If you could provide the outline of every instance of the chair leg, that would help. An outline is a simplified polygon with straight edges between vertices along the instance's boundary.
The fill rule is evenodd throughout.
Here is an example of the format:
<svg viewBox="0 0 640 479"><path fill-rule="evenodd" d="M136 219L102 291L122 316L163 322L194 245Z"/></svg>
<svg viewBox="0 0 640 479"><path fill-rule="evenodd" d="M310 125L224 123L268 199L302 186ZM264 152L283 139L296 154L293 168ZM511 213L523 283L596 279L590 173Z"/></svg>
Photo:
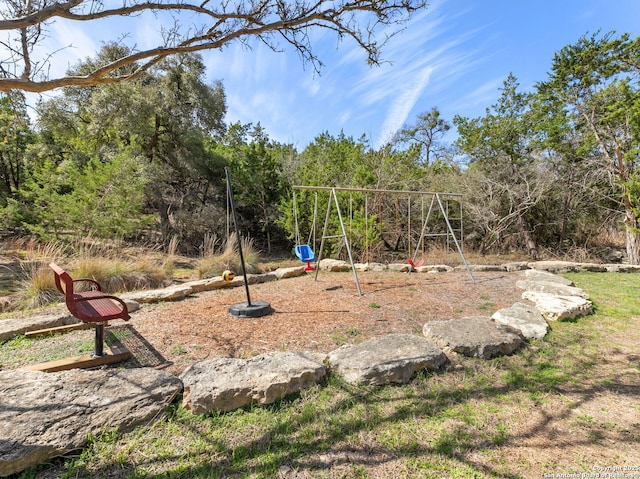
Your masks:
<svg viewBox="0 0 640 479"><path fill-rule="evenodd" d="M101 323L96 323L95 329L95 333L94 356L96 358L104 356L104 323L100 322Z"/></svg>

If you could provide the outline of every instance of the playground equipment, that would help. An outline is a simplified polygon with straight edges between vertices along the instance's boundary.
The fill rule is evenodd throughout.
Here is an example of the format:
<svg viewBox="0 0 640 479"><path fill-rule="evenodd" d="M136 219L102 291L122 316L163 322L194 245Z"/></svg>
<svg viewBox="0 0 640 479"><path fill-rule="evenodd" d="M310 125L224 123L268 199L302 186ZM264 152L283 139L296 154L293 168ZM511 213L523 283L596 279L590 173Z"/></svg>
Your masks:
<svg viewBox="0 0 640 479"><path fill-rule="evenodd" d="M248 318L261 317L272 313L273 311L269 303L262 301L258 301L252 302L251 300L245 262L242 247L242 243L237 220L234 202L234 198L231 180L229 170L225 167L226 180L227 184L227 191L231 213L236 234L237 242L237 246L240 258L244 282L247 301L234 304L229 308L229 312L234 316Z"/></svg>
<svg viewBox="0 0 640 479"><path fill-rule="evenodd" d="M408 198L406 219L407 235L407 249L410 253L412 249L412 204L416 197L420 198L421 204L421 228L419 237L415 244L415 249L408 259L408 263L411 271L424 264L424 260L416 261L421 245L423 249L425 237L434 236L445 236L448 248L449 240L453 242L471 280L475 281L465 257L461 246L463 233L462 226L461 194L420 191L353 188L310 186L293 186L294 194L293 202L296 237L296 256L302 260L304 250L313 253L309 246L300 244L297 206L295 194L296 190L307 190L316 192L312 232L315 236L315 231L317 208L317 192L324 191L329 193L327 208L320 246L314 258L317 263L321 261L327 239L339 238L346 251L359 295L362 294L353 258L351 244L351 222L354 216L352 194L361 193L365 195L364 202L365 206L364 225L365 259L369 261L369 195L391 196L395 198L395 212L398 217L400 198L404 197ZM460 205L459 227L454 229L449 217L449 204L442 199L452 199ZM444 220L445 226L444 232L427 232L432 215L437 209ZM347 230L338 198L338 193L349 193L349 226ZM328 235L330 214L335 207L340 227L340 234ZM424 213L424 198L430 198L430 204L426 217ZM315 278L317 279L318 269L316 268ZM300 248L300 256L298 256L298 248Z"/></svg>
<svg viewBox="0 0 640 479"><path fill-rule="evenodd" d="M314 266L311 266L311 262L315 260L315 254L309 243L313 242L315 248L315 234L317 215L318 198L316 193L314 202L313 221L307 244L301 244L297 212L297 207L295 191L294 190L293 199L293 211L295 234L295 242L294 253L299 260L306 264L305 271L309 272L314 270Z"/></svg>
<svg viewBox="0 0 640 479"><path fill-rule="evenodd" d="M310 265L312 261L315 261L315 255L309 246L305 244L306 245L296 245L294 248L294 252L300 261L308 263L304 270L308 272L314 270L314 267Z"/></svg>

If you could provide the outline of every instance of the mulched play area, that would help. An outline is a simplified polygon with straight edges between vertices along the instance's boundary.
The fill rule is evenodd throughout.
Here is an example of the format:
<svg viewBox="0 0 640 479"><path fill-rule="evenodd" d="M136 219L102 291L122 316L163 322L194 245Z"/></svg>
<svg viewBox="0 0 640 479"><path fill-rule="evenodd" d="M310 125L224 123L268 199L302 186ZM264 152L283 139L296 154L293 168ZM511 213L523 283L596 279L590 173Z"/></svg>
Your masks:
<svg viewBox="0 0 640 479"><path fill-rule="evenodd" d="M237 318L229 313L229 306L247 300L244 286L200 293L179 301L143 305L127 324L114 322L110 329L134 354L134 362L140 365L159 367L178 373L193 362L214 357L232 357L247 358L261 353L290 350L303 350L327 353L346 343L357 343L372 337L394 333L421 334L425 322L473 316L490 316L497 310L521 300L521 291L514 285L522 274L501 272L473 272L474 282L465 271L438 273L369 272L358 273L363 296L358 296L352 273L320 272L316 280L313 274L250 286L251 301L267 301L275 311L271 315L255 318Z"/></svg>

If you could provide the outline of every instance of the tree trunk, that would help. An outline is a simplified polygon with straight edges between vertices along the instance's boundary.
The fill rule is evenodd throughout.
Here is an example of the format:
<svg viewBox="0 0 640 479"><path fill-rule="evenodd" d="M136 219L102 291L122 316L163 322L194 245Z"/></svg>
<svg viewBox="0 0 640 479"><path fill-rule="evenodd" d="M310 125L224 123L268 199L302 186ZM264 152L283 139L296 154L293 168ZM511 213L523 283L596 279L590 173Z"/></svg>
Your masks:
<svg viewBox="0 0 640 479"><path fill-rule="evenodd" d="M536 243L532 235L528 224L524 216L519 216L518 220L521 233L523 234L529 255L533 261L537 261L539 259L539 255Z"/></svg>
<svg viewBox="0 0 640 479"><path fill-rule="evenodd" d="M635 213L629 209L625 213L626 246L628 263L631 265L636 265L640 264L640 227L639 220Z"/></svg>

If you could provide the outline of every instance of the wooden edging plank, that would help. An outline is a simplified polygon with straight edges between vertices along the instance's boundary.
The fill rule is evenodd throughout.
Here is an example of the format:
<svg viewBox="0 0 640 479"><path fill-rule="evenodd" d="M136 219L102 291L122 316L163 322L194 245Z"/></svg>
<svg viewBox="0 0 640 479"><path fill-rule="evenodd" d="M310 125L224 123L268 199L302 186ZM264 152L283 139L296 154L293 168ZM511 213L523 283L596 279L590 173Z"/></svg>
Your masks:
<svg viewBox="0 0 640 479"><path fill-rule="evenodd" d="M79 323L73 324L60 326L37 330L29 331L25 332L25 337L32 338L52 334L71 331L88 329L94 326L90 323Z"/></svg>

